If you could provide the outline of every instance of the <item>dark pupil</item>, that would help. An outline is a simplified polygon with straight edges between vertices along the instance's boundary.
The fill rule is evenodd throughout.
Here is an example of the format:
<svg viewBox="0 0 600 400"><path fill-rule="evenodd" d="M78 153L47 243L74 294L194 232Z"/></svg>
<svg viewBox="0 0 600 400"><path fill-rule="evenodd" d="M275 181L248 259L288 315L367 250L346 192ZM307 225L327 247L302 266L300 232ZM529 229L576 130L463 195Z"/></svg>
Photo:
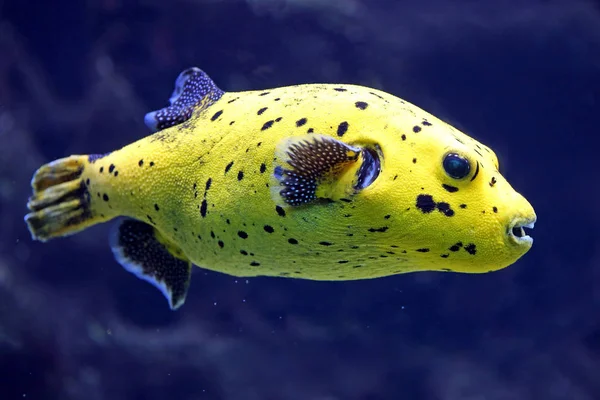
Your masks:
<svg viewBox="0 0 600 400"><path fill-rule="evenodd" d="M457 179L461 179L465 177L469 174L470 169L470 165L468 161L464 158L456 154L448 154L443 161L443 165L446 172L450 177Z"/></svg>

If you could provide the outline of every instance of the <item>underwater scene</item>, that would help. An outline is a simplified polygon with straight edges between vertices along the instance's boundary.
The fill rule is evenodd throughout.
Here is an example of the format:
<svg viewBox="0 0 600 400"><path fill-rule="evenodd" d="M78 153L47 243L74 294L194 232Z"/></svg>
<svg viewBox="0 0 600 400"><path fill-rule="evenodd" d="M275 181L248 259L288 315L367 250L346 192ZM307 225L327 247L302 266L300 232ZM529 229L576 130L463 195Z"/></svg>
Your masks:
<svg viewBox="0 0 600 400"><path fill-rule="evenodd" d="M600 2L595 0L503 1L405 0L3 0L0 5L0 399L61 400L600 400L600 101Z"/></svg>

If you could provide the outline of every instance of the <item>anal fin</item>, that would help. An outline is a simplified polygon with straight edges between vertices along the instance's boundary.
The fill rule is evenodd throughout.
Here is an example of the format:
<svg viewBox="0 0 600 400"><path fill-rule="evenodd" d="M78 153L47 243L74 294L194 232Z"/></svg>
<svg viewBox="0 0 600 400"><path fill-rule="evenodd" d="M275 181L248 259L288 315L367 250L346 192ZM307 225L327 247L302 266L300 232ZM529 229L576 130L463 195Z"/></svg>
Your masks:
<svg viewBox="0 0 600 400"><path fill-rule="evenodd" d="M184 304L190 282L192 264L185 257L179 248L166 241L154 227L138 220L127 218L119 223L111 235L111 247L116 260L128 271L140 278L147 281L159 289L167 299L171 309L175 310Z"/></svg>

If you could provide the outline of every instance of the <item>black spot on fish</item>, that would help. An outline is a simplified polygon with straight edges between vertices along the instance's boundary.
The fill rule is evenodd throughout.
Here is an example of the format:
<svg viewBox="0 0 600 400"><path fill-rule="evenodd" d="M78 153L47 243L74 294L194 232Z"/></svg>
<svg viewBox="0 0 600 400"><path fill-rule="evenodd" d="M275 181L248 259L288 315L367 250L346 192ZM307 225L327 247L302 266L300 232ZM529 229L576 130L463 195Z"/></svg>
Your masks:
<svg viewBox="0 0 600 400"><path fill-rule="evenodd" d="M441 254L440 257L443 258L448 258L449 256L449 254Z"/></svg>
<svg viewBox="0 0 600 400"><path fill-rule="evenodd" d="M205 197L206 195L206 194L210 188L211 187L212 179L210 178L209 177L206 183L205 190Z"/></svg>
<svg viewBox="0 0 600 400"><path fill-rule="evenodd" d="M90 178L86 179L86 185L89 186L90 184L90 179L88 179Z"/></svg>
<svg viewBox="0 0 600 400"><path fill-rule="evenodd" d="M314 131L314 129L313 128L309 128L307 131L307 133L313 133Z"/></svg>
<svg viewBox="0 0 600 400"><path fill-rule="evenodd" d="M340 264L344 264L350 262L347 260L339 260L338 263Z"/></svg>
<svg viewBox="0 0 600 400"><path fill-rule="evenodd" d="M248 238L248 234L246 232L242 231L238 231L237 233L239 237L243 239L247 239Z"/></svg>
<svg viewBox="0 0 600 400"><path fill-rule="evenodd" d="M361 101L357 101L355 104L356 107L362 110L364 110L368 107L368 103Z"/></svg>
<svg viewBox="0 0 600 400"><path fill-rule="evenodd" d="M468 208L467 207L467 205L465 204L461 204L458 206L462 209Z"/></svg>
<svg viewBox="0 0 600 400"><path fill-rule="evenodd" d="M270 128L271 128L275 121L274 120L270 120L266 122L265 122L262 127L261 130L262 131L266 130Z"/></svg>
<svg viewBox="0 0 600 400"><path fill-rule="evenodd" d="M415 165L417 161L417 159L415 158L413 158L412 161Z"/></svg>
<svg viewBox="0 0 600 400"><path fill-rule="evenodd" d="M226 165L225 170L225 174L230 170L234 163L234 161L232 161Z"/></svg>
<svg viewBox="0 0 600 400"><path fill-rule="evenodd" d="M250 266L260 266L260 263L255 261L252 261L250 264Z"/></svg>
<svg viewBox="0 0 600 400"><path fill-rule="evenodd" d="M299 243L298 242L296 239L292 238L290 238L289 240L288 238L288 243L295 245Z"/></svg>
<svg viewBox="0 0 600 400"><path fill-rule="evenodd" d="M118 171L114 171L114 176L117 177L119 172Z"/></svg>
<svg viewBox="0 0 600 400"><path fill-rule="evenodd" d="M259 94L259 96L265 96L269 94L271 92L268 91L266 92L262 92L264 93Z"/></svg>
<svg viewBox="0 0 600 400"><path fill-rule="evenodd" d="M340 92L344 92L348 90L344 88L343 88L334 88L334 90Z"/></svg>
<svg viewBox="0 0 600 400"><path fill-rule="evenodd" d="M211 117L211 121L214 121L222 115L223 111L221 110L219 111L218 111Z"/></svg>
<svg viewBox="0 0 600 400"><path fill-rule="evenodd" d="M99 170L100 173L103 173L104 169L103 167L100 167Z"/></svg>
<svg viewBox="0 0 600 400"><path fill-rule="evenodd" d="M150 215L146 215L146 216L150 223L154 224L154 221L153 221L151 216Z"/></svg>
<svg viewBox="0 0 600 400"><path fill-rule="evenodd" d="M457 242L456 244L452 245L449 249L450 251L455 252L459 251L463 244L462 242Z"/></svg>
<svg viewBox="0 0 600 400"><path fill-rule="evenodd" d="M240 170L238 173L237 177L238 181L241 181L243 179L244 175L243 171Z"/></svg>
<svg viewBox="0 0 600 400"><path fill-rule="evenodd" d="M387 231L390 228L386 226L382 226L384 227L376 228L369 228L368 231L374 233L374 232L378 232L382 233Z"/></svg>
<svg viewBox="0 0 600 400"><path fill-rule="evenodd" d="M109 168L108 172L110 173L114 173L113 172L115 168L115 167L112 163L109 167Z"/></svg>
<svg viewBox="0 0 600 400"><path fill-rule="evenodd" d="M213 239L216 237L213 231L211 230L210 234Z"/></svg>
<svg viewBox="0 0 600 400"><path fill-rule="evenodd" d="M153 167L155 164L152 160L149 164L150 167Z"/></svg>
<svg viewBox="0 0 600 400"><path fill-rule="evenodd" d="M300 127L306 124L307 120L307 118L302 118L296 121L296 126L299 127Z"/></svg>
<svg viewBox="0 0 600 400"><path fill-rule="evenodd" d="M457 192L459 189L456 187L450 185L444 184L442 184L442 187L447 191L451 193Z"/></svg>
<svg viewBox="0 0 600 400"><path fill-rule="evenodd" d="M282 119L282 117L279 117L275 119L275 122L280 122Z"/></svg>
<svg viewBox="0 0 600 400"><path fill-rule="evenodd" d="M259 109L257 113L257 115L261 115L262 114L269 108L266 107L262 107L264 108Z"/></svg>
<svg viewBox="0 0 600 400"><path fill-rule="evenodd" d="M224 246L224 242L220 240L218 242L218 246L221 248L225 247Z"/></svg>
<svg viewBox="0 0 600 400"><path fill-rule="evenodd" d="M236 122L234 121L230 121L229 125L231 126L232 125Z"/></svg>
<svg viewBox="0 0 600 400"><path fill-rule="evenodd" d="M348 122L345 121L340 123L337 129L337 134L340 138L341 137L347 132L349 126Z"/></svg>
<svg viewBox="0 0 600 400"><path fill-rule="evenodd" d="M103 195L103 200L107 202L109 201L109 197L105 192Z"/></svg>
<svg viewBox="0 0 600 400"><path fill-rule="evenodd" d="M275 208L276 211L279 216L284 217L286 216L286 212L285 211L282 207L277 205Z"/></svg>
<svg viewBox="0 0 600 400"><path fill-rule="evenodd" d="M438 204L437 202L437 207L438 211L442 212L445 216L450 217L454 216L455 212L453 211L448 203L444 202L439 202Z"/></svg>
<svg viewBox="0 0 600 400"><path fill-rule="evenodd" d="M416 207L422 211L424 213L430 213L435 210L437 204L433 201L433 197L430 195L424 195L422 194L417 196L416 205Z"/></svg>
<svg viewBox="0 0 600 400"><path fill-rule="evenodd" d="M326 246L331 246L333 243L325 241L322 241L318 243L321 245Z"/></svg>
<svg viewBox="0 0 600 400"><path fill-rule="evenodd" d="M244 250L240 250L240 253L245 256L249 255L248 254L248 252Z"/></svg>
<svg viewBox="0 0 600 400"><path fill-rule="evenodd" d="M469 244L464 247L464 248L469 254L474 255L476 254L476 245L472 243Z"/></svg>
<svg viewBox="0 0 600 400"><path fill-rule="evenodd" d="M266 164L264 163L263 162L260 166L260 173L264 173L266 170Z"/></svg>
<svg viewBox="0 0 600 400"><path fill-rule="evenodd" d="M421 131L421 127L416 125L415 126L414 125L412 129L413 131L413 132L417 133Z"/></svg>
<svg viewBox="0 0 600 400"><path fill-rule="evenodd" d="M207 211L207 207L208 205L206 199L203 199L202 204L201 202L200 212L202 217L206 217Z"/></svg>
<svg viewBox="0 0 600 400"><path fill-rule="evenodd" d="M456 213L451 209L449 204L445 202L436 203L431 195L422 194L417 196L416 207L421 210L424 214L430 213L436 209L441 212L445 215L449 217L453 216Z"/></svg>
<svg viewBox="0 0 600 400"><path fill-rule="evenodd" d="M422 125L426 126L430 126L433 125L429 122L425 120L422 122Z"/></svg>
<svg viewBox="0 0 600 400"><path fill-rule="evenodd" d="M159 207L158 204L155 203L154 206L155 210L158 211L159 211Z"/></svg>
<svg viewBox="0 0 600 400"><path fill-rule="evenodd" d="M402 133L401 138L404 142L406 140L406 136L407 135L403 134Z"/></svg>
<svg viewBox="0 0 600 400"><path fill-rule="evenodd" d="M388 214L389 215L385 215L384 218L385 219L387 220L388 219L392 216Z"/></svg>
<svg viewBox="0 0 600 400"><path fill-rule="evenodd" d="M264 227L263 227L265 231L269 233L273 233L274 232L274 228L269 225L264 225Z"/></svg>
<svg viewBox="0 0 600 400"><path fill-rule="evenodd" d="M495 205L493 208L493 212L496 213L498 212L498 209Z"/></svg>
<svg viewBox="0 0 600 400"><path fill-rule="evenodd" d="M490 183L489 182L490 187L493 187L497 182L496 178L494 177L492 177Z"/></svg>
<svg viewBox="0 0 600 400"><path fill-rule="evenodd" d="M419 249L418 249L415 251L424 253L426 252L428 252L431 250L428 248L421 248Z"/></svg>
<svg viewBox="0 0 600 400"><path fill-rule="evenodd" d="M144 163L143 159L140 159L138 162L138 166L141 167L142 167Z"/></svg>

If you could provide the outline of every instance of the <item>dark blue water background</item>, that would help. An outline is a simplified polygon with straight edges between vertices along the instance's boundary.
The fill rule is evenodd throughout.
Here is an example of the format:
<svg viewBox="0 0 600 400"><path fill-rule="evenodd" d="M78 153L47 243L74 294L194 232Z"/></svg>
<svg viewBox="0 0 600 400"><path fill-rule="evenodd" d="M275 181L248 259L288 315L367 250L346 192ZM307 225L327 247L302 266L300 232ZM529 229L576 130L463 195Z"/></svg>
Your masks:
<svg viewBox="0 0 600 400"><path fill-rule="evenodd" d="M2 183L13 188L3 196L0 267L6 279L0 288L0 398L5 399L401 399L548 399L591 400L600 398L600 14L598 1L544 1L504 2L356 0L327 2L257 1L132 1L126 0L46 1L0 1L0 112L12 122L3 134ZM534 205L538 216L533 249L515 265L496 273L475 275L421 273L360 282L328 283L268 278L238 279L206 271L195 272L186 305L174 314L154 287L129 275L114 262L106 241L108 226L96 227L78 236L44 244L31 242L23 221L30 174L42 163L73 153L104 153L147 135L142 114L165 105L177 73L190 66L200 66L225 90L255 89L310 82L342 82L374 86L404 98L445 119L496 150L504 177Z"/></svg>

